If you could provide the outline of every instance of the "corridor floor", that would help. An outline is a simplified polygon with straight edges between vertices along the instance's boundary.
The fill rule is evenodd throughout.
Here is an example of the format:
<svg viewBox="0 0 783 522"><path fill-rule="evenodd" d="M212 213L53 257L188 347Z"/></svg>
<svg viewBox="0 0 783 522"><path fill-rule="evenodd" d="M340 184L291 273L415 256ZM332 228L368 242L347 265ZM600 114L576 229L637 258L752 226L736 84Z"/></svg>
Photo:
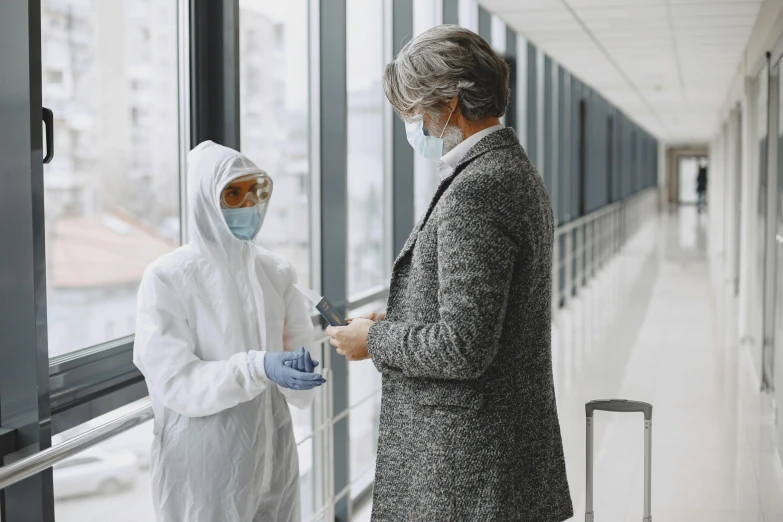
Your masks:
<svg viewBox="0 0 783 522"><path fill-rule="evenodd" d="M576 520L584 520L585 430L584 402L600 398L625 398L653 403L652 458L652 520L671 522L698 521L722 522L783 521L783 476L772 444L771 419L765 399L759 391L759 379L747 350L726 341L717 312L706 252L706 216L698 216L693 208L683 208L677 213L665 214L644 228L554 321L553 348L560 417ZM641 414L595 413L595 486L594 509L596 521L641 521L643 512L643 422Z"/></svg>

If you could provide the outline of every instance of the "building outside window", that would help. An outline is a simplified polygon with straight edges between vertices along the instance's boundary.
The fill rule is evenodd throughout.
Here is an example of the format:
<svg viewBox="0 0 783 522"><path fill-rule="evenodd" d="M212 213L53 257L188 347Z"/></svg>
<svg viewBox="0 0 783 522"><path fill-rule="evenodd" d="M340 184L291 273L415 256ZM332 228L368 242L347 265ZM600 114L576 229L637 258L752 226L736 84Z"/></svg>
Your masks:
<svg viewBox="0 0 783 522"><path fill-rule="evenodd" d="M386 102L381 83L381 78L384 65L384 3L379 1L348 0L346 4L347 20L347 57L348 164L348 295L352 296L386 283L388 278L385 244L384 182L385 174L384 145L384 106Z"/></svg>
<svg viewBox="0 0 783 522"><path fill-rule="evenodd" d="M178 89L177 62L177 10L175 2L132 1L42 0L42 51L43 105L53 111L56 152L54 160L44 167L49 353L52 357L133 334L137 286L148 264L180 245Z"/></svg>
<svg viewBox="0 0 783 522"><path fill-rule="evenodd" d="M264 0L240 0L240 117L241 149L244 154L272 177L274 184L274 191L263 227L257 240L262 246L288 259L295 266L301 283L311 287L309 190L310 172L309 129L309 113L308 2L304 0L292 0L284 2L271 2Z"/></svg>

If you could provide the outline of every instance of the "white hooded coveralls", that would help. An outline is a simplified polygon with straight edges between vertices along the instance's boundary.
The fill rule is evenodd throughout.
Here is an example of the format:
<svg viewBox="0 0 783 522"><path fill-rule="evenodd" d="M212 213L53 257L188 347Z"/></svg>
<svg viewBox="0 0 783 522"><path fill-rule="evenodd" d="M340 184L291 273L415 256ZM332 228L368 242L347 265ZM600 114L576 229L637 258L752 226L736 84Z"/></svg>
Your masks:
<svg viewBox="0 0 783 522"><path fill-rule="evenodd" d="M292 286L296 281L295 269L287 262L249 241L238 240L230 231L221 212L220 193L235 178L260 170L237 151L206 141L188 154L189 242L150 265L143 277L138 294L134 362L146 379L154 410L154 437L151 463L153 500L158 522L300 522L300 506L298 458L288 403L303 409L313 401L315 390L298 391L281 388L267 378L262 368L265 351L295 351L298 347L313 348L314 331L305 300Z"/></svg>

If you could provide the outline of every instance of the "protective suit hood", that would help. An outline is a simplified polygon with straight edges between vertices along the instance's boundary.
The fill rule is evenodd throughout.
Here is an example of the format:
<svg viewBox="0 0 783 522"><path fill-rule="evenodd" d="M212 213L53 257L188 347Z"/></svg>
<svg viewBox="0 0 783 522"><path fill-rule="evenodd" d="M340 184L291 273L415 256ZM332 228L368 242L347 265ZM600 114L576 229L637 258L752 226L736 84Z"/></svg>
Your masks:
<svg viewBox="0 0 783 522"><path fill-rule="evenodd" d="M241 153L210 141L205 141L190 151L187 156L188 170L188 218L190 243L198 249L222 259L231 259L239 255L244 241L237 238L230 231L221 212L220 195L224 188L234 180L242 176L264 172Z"/></svg>
<svg viewBox="0 0 783 522"><path fill-rule="evenodd" d="M315 398L315 390L293 390L280 387L265 376L263 362L266 352L295 351L299 346L314 350L314 335L309 305L293 286L298 280L292 264L250 241L239 240L231 232L220 209L221 190L235 178L261 170L237 151L206 141L188 154L189 242L151 264L144 273L138 292L133 361L145 377L154 412L153 443L151 453L151 474L154 508L157 522L246 522L252 521L300 522L298 455L289 405L305 409Z"/></svg>

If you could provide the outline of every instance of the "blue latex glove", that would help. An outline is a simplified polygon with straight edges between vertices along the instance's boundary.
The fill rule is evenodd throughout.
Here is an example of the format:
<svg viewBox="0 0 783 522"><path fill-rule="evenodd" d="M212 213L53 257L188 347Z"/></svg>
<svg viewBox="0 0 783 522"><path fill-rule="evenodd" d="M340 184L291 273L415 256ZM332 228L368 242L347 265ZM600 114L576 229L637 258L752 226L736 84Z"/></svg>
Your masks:
<svg viewBox="0 0 783 522"><path fill-rule="evenodd" d="M304 347L300 347L295 353L299 354L303 354L303 357L290 362L289 365L292 368L301 372L313 373L315 367L319 365L318 361L312 359L310 354Z"/></svg>
<svg viewBox="0 0 783 522"><path fill-rule="evenodd" d="M308 390L323 384L325 380L320 374L298 371L285 363L294 364L305 357L303 353L299 352L266 352L264 356L264 369L268 378L272 381L286 388L297 390Z"/></svg>

